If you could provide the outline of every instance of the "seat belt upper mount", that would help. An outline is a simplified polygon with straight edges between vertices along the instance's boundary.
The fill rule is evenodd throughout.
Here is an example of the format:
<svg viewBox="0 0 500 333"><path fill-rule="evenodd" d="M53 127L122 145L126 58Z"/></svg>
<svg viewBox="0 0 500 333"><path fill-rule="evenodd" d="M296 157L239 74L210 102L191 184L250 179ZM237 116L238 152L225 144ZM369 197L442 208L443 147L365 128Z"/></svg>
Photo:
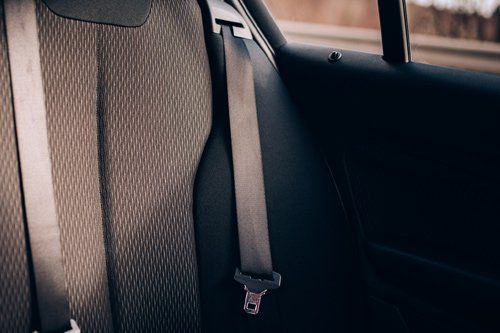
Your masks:
<svg viewBox="0 0 500 333"><path fill-rule="evenodd" d="M232 156L240 254L241 270L237 268L234 277L236 281L244 285L245 294L244 311L249 314L256 315L259 311L261 299L267 290L280 288L281 280L281 275L273 271L268 230L267 214L258 120L253 77L253 69L249 53L245 43L242 39L252 39L252 34L246 22L236 10L228 4L217 0L207 0L211 24L213 33L222 34L224 42L224 52L226 72L228 105L230 122Z"/></svg>
<svg viewBox="0 0 500 333"><path fill-rule="evenodd" d="M250 29L245 21L237 11L230 5L220 0L207 0L211 24L213 33L220 34L222 33L222 26L228 26L232 27L232 32L234 37L253 40L253 38Z"/></svg>

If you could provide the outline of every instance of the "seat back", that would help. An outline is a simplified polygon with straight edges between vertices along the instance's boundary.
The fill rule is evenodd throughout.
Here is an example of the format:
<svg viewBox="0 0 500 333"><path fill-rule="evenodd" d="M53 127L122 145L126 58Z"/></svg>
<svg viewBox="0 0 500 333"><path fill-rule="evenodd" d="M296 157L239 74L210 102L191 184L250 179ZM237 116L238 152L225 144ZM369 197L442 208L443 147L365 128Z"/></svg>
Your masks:
<svg viewBox="0 0 500 333"><path fill-rule="evenodd" d="M71 311L84 331L108 331L113 327L119 331L196 331L200 326L198 287L192 212L193 186L196 169L211 125L211 90L208 63L199 8L195 1L153 1L147 21L141 27L123 27L79 21L55 15L42 1L38 1L37 8L41 60L46 102L50 149L65 271ZM7 144L10 184L18 184L11 106L2 108L2 124L9 127ZM21 214L19 209L6 217L15 228L16 237L4 235L2 223L2 237L22 248L23 236ZM21 266L26 291L27 260L22 254L12 258L10 251L4 256ZM11 206L19 206L19 188L16 193L9 191ZM6 73L6 59L2 53L2 73ZM2 89L2 94L8 102L9 89ZM29 314L25 314L22 325L28 325ZM14 326L8 326L6 331L17 331ZM8 312L12 311L11 304L7 304Z"/></svg>

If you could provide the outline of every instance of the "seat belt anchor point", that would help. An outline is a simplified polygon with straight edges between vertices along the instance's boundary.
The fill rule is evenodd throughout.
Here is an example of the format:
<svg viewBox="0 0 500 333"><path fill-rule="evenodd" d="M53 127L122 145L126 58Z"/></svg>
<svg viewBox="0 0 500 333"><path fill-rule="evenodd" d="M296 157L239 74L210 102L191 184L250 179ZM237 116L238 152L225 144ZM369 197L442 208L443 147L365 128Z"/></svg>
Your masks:
<svg viewBox="0 0 500 333"><path fill-rule="evenodd" d="M230 26L234 37L246 39L253 39L251 31L247 23L236 9L229 4L222 1L216 0L207 0L209 14L212 26L212 32L219 34L221 34L222 26Z"/></svg>
<svg viewBox="0 0 500 333"><path fill-rule="evenodd" d="M279 273L275 272L272 273L272 280L258 278L254 278L249 275L243 274L240 269L236 268L234 279L238 282L242 284L246 293L243 308L246 313L253 315L258 315L260 308L261 298L265 295L268 290L278 289L281 284L281 276Z"/></svg>

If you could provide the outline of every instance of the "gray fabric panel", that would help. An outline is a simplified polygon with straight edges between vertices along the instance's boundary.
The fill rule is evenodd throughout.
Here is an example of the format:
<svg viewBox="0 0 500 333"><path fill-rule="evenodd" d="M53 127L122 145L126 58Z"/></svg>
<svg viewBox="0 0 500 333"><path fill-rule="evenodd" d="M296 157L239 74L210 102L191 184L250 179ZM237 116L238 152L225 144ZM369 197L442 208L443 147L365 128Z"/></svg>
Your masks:
<svg viewBox="0 0 500 333"><path fill-rule="evenodd" d="M31 314L30 309L30 286L22 208L21 203L21 195L16 145L8 60L3 11L3 1L0 5L0 150L1 154L0 163L0 332L29 332Z"/></svg>
<svg viewBox="0 0 500 333"><path fill-rule="evenodd" d="M48 139L45 101L39 51L36 5L34 0L4 0L5 27L6 27L15 123L22 189L24 201L24 212L28 235L33 282L36 286L37 316L39 322L35 327L44 332L64 331L70 328L70 313L61 248L59 224L57 216Z"/></svg>
<svg viewBox="0 0 500 333"><path fill-rule="evenodd" d="M90 25L81 22L65 20L54 15L44 5L39 3L38 8L40 49L46 99L47 117L56 201L62 241L63 257L72 316L77 320L82 330L88 332L108 331L111 327L110 305L109 304L100 197L97 130L96 108L97 102L97 94L96 29Z"/></svg>
<svg viewBox="0 0 500 333"><path fill-rule="evenodd" d="M102 118L104 178L106 182L105 197L110 247L112 279L118 329L122 331L156 331L191 332L199 330L199 304L192 211L193 185L196 169L210 128L211 114L211 91L208 65L199 10L196 1L154 1L149 19L142 27L131 30L105 26L102 32L102 103L100 113Z"/></svg>
<svg viewBox="0 0 500 333"><path fill-rule="evenodd" d="M39 4L39 17L42 63L47 101L48 123L57 201L71 310L84 331L105 331L111 329L110 302L115 331L157 331L190 332L199 331L199 302L192 211L193 183L196 170L211 124L211 87L200 13L196 1L153 1L150 17L140 28L125 28L87 23L61 18L52 13L43 5Z"/></svg>

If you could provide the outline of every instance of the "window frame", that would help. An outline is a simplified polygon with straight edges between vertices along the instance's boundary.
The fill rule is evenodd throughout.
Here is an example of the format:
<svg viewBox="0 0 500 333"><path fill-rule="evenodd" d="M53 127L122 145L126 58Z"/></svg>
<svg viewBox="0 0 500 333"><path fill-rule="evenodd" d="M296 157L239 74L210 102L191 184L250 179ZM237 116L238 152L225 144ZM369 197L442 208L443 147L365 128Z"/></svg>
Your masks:
<svg viewBox="0 0 500 333"><path fill-rule="evenodd" d="M407 63L411 62L411 50L409 34L406 0L378 0L378 5L381 33L383 56L384 60L391 63ZM273 18L263 0L231 0L228 2L233 2L237 1L247 9L251 19L259 26L263 36L271 48L273 55L274 52L287 43L286 39Z"/></svg>

